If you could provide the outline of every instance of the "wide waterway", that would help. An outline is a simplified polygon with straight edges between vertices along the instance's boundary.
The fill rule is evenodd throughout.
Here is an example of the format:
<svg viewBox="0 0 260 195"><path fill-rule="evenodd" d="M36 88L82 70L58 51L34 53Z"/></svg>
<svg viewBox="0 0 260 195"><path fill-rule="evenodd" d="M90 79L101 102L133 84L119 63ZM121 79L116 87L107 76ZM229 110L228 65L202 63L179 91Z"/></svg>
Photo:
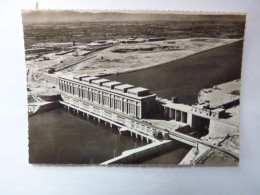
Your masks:
<svg viewBox="0 0 260 195"><path fill-rule="evenodd" d="M156 94L160 97L170 99L174 96L178 98L178 101L187 104L193 104L198 102L198 93L200 89L211 87L214 85L226 82L240 78L241 72L242 51L243 41L240 41L210 50L182 59L170 62L163 65L139 71L116 75L107 76L108 79L143 87L150 89L151 92Z"/></svg>
<svg viewBox="0 0 260 195"><path fill-rule="evenodd" d="M147 144L139 139L129 136L120 136L117 130L104 125L104 123L98 123L92 119L87 120L59 108L51 111L37 114L29 118L29 143L30 163L84 163L88 164L100 163L119 155L126 150L141 146ZM158 96L170 99L172 96L176 96L180 102L192 104L197 102L197 95L200 89L210 87L214 85L240 78L241 69L242 41L234 43L188 57L187 58L164 64L164 65L144 70L117 75L108 76L107 78L147 88L152 92L157 94ZM178 164L187 153L191 147L176 141L173 149L159 155L154 155L149 158L143 159L136 163L149 164Z"/></svg>

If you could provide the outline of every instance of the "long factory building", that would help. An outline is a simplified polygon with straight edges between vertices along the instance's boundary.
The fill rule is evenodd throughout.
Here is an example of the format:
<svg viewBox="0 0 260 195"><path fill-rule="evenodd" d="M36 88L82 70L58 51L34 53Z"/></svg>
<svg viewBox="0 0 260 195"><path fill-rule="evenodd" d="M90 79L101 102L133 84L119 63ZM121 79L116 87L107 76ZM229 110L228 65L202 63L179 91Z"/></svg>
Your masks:
<svg viewBox="0 0 260 195"><path fill-rule="evenodd" d="M112 111L118 112L124 114L140 119L149 117L153 111L155 104L156 94L151 94L148 89L140 87L136 87L132 85L128 84L123 84L119 82L115 81L111 81L103 78L84 75L78 76L57 76L49 74L45 74L45 81L54 85L59 88L59 89L63 94L71 96L76 97L84 101L101 106Z"/></svg>

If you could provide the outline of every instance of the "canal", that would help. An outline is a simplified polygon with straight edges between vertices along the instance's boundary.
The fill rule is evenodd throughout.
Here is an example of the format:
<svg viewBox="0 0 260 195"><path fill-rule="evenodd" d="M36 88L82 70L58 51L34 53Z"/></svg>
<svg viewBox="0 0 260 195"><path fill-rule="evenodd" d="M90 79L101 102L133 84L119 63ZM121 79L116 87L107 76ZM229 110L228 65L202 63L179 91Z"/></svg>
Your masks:
<svg viewBox="0 0 260 195"><path fill-rule="evenodd" d="M214 85L226 82L240 78L241 72L242 53L243 41L239 41L234 43L217 48L204 52L182 59L167 63L163 65L139 71L116 75L106 76L107 79L119 81L123 83L127 83L147 88L153 93L157 94L160 97L170 99L174 96L176 96L179 102L191 105L198 102L198 93L200 89L211 87Z"/></svg>

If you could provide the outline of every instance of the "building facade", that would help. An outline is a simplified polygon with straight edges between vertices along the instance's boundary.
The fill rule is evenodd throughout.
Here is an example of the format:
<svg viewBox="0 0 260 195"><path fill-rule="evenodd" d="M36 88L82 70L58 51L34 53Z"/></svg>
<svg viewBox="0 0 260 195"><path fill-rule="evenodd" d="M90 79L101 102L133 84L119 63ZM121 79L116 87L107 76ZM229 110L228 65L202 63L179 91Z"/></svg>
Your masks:
<svg viewBox="0 0 260 195"><path fill-rule="evenodd" d="M149 117L154 112L154 108L156 96L155 94L150 94L149 90L144 88L138 87L128 84L123 84L116 81L112 81L105 79L97 77L87 76L56 76L50 74L46 74L45 77L46 82L56 86L63 95L65 95L78 98L78 99L88 103L100 106L106 109L133 117L139 119Z"/></svg>

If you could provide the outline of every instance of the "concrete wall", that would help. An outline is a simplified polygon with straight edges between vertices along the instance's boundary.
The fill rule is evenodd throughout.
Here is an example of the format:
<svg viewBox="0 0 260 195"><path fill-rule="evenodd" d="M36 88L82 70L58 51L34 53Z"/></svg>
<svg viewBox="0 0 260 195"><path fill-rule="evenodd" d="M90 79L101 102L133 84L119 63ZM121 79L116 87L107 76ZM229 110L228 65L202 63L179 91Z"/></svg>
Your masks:
<svg viewBox="0 0 260 195"><path fill-rule="evenodd" d="M192 128L192 114L191 113L187 113L187 124L191 126Z"/></svg>
<svg viewBox="0 0 260 195"><path fill-rule="evenodd" d="M237 125L226 123L220 121L212 120L214 119L210 120L209 133L209 135L208 136L212 138L221 137L223 137L227 135L227 134L232 135L238 135L239 133L239 125Z"/></svg>
<svg viewBox="0 0 260 195"><path fill-rule="evenodd" d="M61 106L59 102L57 101L55 102L49 102L45 104L41 105L40 106L39 110L36 112L42 112L49 111L50 110L58 107Z"/></svg>
<svg viewBox="0 0 260 195"><path fill-rule="evenodd" d="M155 142L145 146L139 148L126 151L122 153L122 155L107 161L103 163L101 163L101 165L116 164L122 164L133 163L138 160L157 153L162 152L168 149L169 148L173 147L173 141L169 140L165 140L161 142Z"/></svg>

